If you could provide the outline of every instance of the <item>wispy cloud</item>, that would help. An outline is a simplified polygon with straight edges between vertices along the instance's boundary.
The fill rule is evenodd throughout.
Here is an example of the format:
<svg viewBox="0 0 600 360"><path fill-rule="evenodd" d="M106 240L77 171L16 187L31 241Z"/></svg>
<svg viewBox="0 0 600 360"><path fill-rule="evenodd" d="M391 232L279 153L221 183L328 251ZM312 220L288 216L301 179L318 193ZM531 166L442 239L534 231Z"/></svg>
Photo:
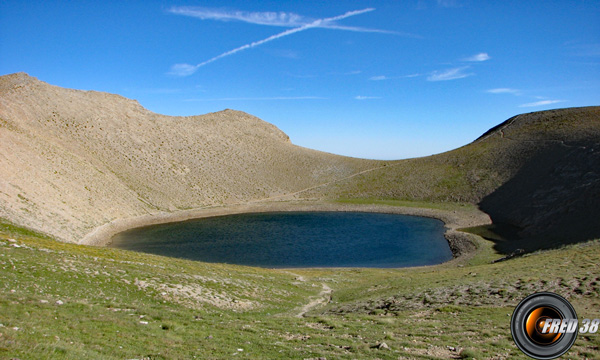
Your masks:
<svg viewBox="0 0 600 360"><path fill-rule="evenodd" d="M373 76L368 79L371 81L379 81L395 79L412 78L417 77L422 75L420 74L417 73L413 74L398 76L389 76L383 75Z"/></svg>
<svg viewBox="0 0 600 360"><path fill-rule="evenodd" d="M300 26L305 24L306 20L303 16L294 13L278 12L256 12L234 11L229 11L221 9L213 9L200 7L178 6L174 6L168 10L170 13L198 18L204 20L231 21L238 21L255 24L273 26L295 27Z"/></svg>
<svg viewBox="0 0 600 360"><path fill-rule="evenodd" d="M389 77L382 75L378 75L380 76L373 76L369 78L369 80L374 81L379 81L391 79Z"/></svg>
<svg viewBox="0 0 600 360"><path fill-rule="evenodd" d="M556 103L564 102L566 100L542 100L536 102L528 103L520 105L519 107L535 107L553 104Z"/></svg>
<svg viewBox="0 0 600 360"><path fill-rule="evenodd" d="M562 102L566 100L549 100L545 97L541 96L530 96L534 99L539 99L539 101L532 102L519 105L520 108L529 107L535 107L549 105ZM514 95L519 97L523 96L523 91L518 89L508 88L495 88L493 89L486 90L487 93L494 94L509 94Z"/></svg>
<svg viewBox="0 0 600 360"><path fill-rule="evenodd" d="M173 65L168 73L170 75L176 76L180 76L182 77L191 75L196 72L199 66L183 63L178 63L180 64L175 64Z"/></svg>
<svg viewBox="0 0 600 360"><path fill-rule="evenodd" d="M506 94L521 95L521 91L517 89L507 88L497 88L493 89L490 89L486 91L487 93L496 94Z"/></svg>
<svg viewBox="0 0 600 360"><path fill-rule="evenodd" d="M325 24L319 27L321 28L339 30L358 32L371 33L376 33L396 35L412 38L421 39L422 36L415 34L404 32L393 31L389 30L377 29L358 27L345 26L333 24Z"/></svg>
<svg viewBox="0 0 600 360"><path fill-rule="evenodd" d="M462 61L471 62L481 62L486 61L491 59L491 57L487 54L489 53L479 53L472 56L462 59Z"/></svg>
<svg viewBox="0 0 600 360"><path fill-rule="evenodd" d="M174 64L168 74L179 76L188 76L193 74L201 67L213 62L241 51L249 49L286 36L313 28L321 27L322 24L335 21L354 16L375 10L374 8L366 8L366 9L350 11L338 16L327 18L319 19L307 24L276 34L264 39L247 44L221 54L196 65L184 64Z"/></svg>
<svg viewBox="0 0 600 360"><path fill-rule="evenodd" d="M444 70L438 70L431 72L427 78L427 81L445 81L458 79L465 78L476 74L472 72L466 72L466 70L471 68L471 65L464 66L451 68ZM472 56L464 58L459 61L466 62L483 62L492 58L486 53L479 53ZM415 74L410 77L419 76L419 74Z"/></svg>
<svg viewBox="0 0 600 360"><path fill-rule="evenodd" d="M358 95L360 96L355 96L354 99L357 100L362 100L377 99L381 99L381 97L369 96L362 96Z"/></svg>
<svg viewBox="0 0 600 360"><path fill-rule="evenodd" d="M275 97L240 97L218 98L207 98L187 99L184 101L193 102L200 102L223 101L262 101L285 100L324 100L329 99L325 97L309 96L293 96L291 97L277 96Z"/></svg>
<svg viewBox="0 0 600 360"><path fill-rule="evenodd" d="M198 18L204 20L229 21L237 21L259 25L283 27L298 27L312 23L316 20L314 19L290 12L249 12L245 11L204 8L203 7L175 6L168 10L170 13ZM334 20L327 20L315 27L348 31L381 33L419 37L416 35L387 30L358 27L346 26L336 24Z"/></svg>
<svg viewBox="0 0 600 360"><path fill-rule="evenodd" d="M362 70L351 70L353 71L337 72L329 72L328 75L339 76L351 76L358 75L362 73Z"/></svg>
<svg viewBox="0 0 600 360"><path fill-rule="evenodd" d="M464 72L470 67L468 66L453 68L441 71L435 71L430 74L427 78L428 81L445 81L459 79L474 75L473 73L468 73Z"/></svg>

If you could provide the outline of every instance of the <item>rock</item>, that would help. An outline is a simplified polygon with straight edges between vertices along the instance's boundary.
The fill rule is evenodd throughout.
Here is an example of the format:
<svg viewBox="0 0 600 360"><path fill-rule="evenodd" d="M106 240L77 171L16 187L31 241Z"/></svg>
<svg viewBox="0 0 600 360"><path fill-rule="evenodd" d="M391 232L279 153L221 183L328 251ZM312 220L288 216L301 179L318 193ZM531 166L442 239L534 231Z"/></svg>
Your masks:
<svg viewBox="0 0 600 360"><path fill-rule="evenodd" d="M65 303L61 300L59 300L55 302L57 303L55 304L59 305L63 305Z"/></svg>
<svg viewBox="0 0 600 360"><path fill-rule="evenodd" d="M384 342L380 342L382 343L378 343L375 345L370 347L372 348L376 348L381 350L385 349L389 349L389 346Z"/></svg>

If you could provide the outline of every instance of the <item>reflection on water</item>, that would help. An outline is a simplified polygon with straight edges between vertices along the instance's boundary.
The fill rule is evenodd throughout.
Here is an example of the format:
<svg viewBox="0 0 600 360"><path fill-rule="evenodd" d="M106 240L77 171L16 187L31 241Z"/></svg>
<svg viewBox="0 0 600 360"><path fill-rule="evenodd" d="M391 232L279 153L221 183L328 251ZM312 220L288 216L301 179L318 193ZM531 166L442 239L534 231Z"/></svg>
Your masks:
<svg viewBox="0 0 600 360"><path fill-rule="evenodd" d="M183 222L149 226L123 232L113 238L112 247L194 260L277 268L294 267L401 267L437 264L451 259L452 255L447 242L443 236L444 228L442 221L428 218L390 214L339 212L278 212L231 215L191 220Z"/></svg>

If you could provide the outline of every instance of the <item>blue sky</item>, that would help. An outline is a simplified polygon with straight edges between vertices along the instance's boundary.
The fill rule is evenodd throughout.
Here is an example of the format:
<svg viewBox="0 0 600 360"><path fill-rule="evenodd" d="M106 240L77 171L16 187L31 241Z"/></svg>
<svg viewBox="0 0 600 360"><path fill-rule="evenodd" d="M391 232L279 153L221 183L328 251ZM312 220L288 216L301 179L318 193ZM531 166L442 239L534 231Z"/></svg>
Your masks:
<svg viewBox="0 0 600 360"><path fill-rule="evenodd" d="M472 141L489 128L516 114L553 108L600 105L600 1L486 1L464 0L367 1L74 1L4 1L0 3L0 75L22 71L50 83L64 87L111 92L135 99L151 111L171 115L195 115L230 108L248 112L278 126L298 145L334 153L364 158L395 159L428 155L450 150Z"/></svg>

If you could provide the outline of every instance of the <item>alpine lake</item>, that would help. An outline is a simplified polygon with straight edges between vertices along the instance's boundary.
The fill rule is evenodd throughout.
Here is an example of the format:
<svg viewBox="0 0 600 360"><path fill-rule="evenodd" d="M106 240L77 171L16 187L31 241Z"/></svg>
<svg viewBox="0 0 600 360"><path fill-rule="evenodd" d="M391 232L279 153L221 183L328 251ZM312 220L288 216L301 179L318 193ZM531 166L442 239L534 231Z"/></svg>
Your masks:
<svg viewBox="0 0 600 360"><path fill-rule="evenodd" d="M430 218L393 214L358 212L271 212L267 213L250 213L211 217L136 228L114 235L110 247L206 262L235 264L268 268L358 267L375 268L389 268L408 267L438 264L452 259L452 254L444 235L445 229L442 221Z"/></svg>

